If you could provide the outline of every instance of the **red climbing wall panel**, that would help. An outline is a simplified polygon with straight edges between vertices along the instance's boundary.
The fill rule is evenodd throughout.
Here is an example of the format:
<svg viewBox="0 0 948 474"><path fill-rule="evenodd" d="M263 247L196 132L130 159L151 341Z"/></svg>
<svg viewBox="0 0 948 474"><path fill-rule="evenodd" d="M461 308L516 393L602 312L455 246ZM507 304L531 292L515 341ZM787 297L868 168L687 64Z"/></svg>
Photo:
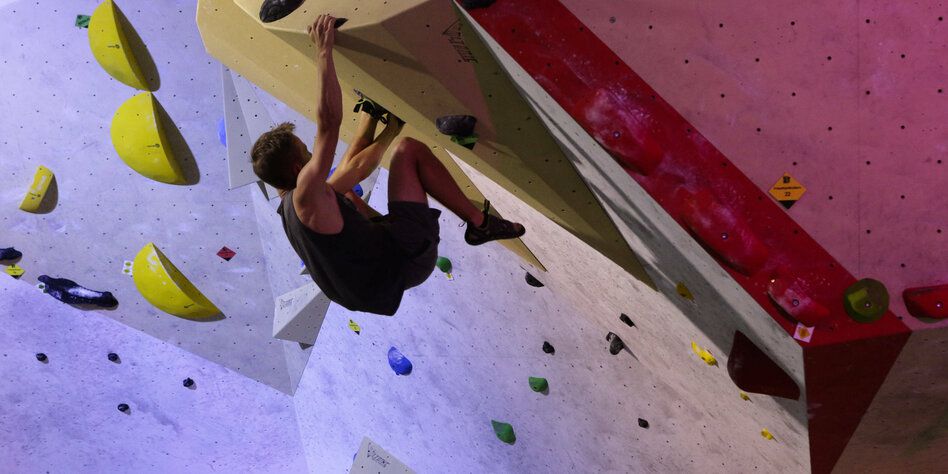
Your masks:
<svg viewBox="0 0 948 474"><path fill-rule="evenodd" d="M473 18L674 218L678 221L789 334L794 331L793 306L782 312L775 301L818 308L821 322L809 343L801 342L804 352L812 464L814 472L830 472L909 336L909 327L891 311L872 324L855 323L843 309L842 294L857 279L765 192L786 170L771 170L773 182L765 186L756 184L641 78L637 73L561 2L545 0L499 0L489 7L469 11ZM795 124L799 129L787 134L798 140L808 140L802 130L806 124ZM899 298L899 288L889 288L894 302ZM840 50L836 59L850 59ZM825 165L834 167L831 154ZM853 229L840 229L850 236ZM726 53L708 50L709 55Z"/></svg>

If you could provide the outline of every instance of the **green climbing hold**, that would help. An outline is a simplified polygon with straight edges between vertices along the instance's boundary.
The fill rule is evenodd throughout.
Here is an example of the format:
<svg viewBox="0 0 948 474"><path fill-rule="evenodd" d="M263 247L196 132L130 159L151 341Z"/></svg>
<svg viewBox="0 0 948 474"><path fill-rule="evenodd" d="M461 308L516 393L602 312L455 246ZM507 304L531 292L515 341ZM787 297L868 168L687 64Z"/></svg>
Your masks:
<svg viewBox="0 0 948 474"><path fill-rule="evenodd" d="M512 444L516 441L516 437L514 433L512 425L508 423L500 422L493 420L491 422L496 435L502 441L508 444Z"/></svg>
<svg viewBox="0 0 948 474"><path fill-rule="evenodd" d="M884 285L880 282L876 280L867 278L858 281L845 290L844 299L844 306L848 314L856 321L862 323L870 323L879 319L887 312L889 303L889 295Z"/></svg>
<svg viewBox="0 0 948 474"><path fill-rule="evenodd" d="M448 258L439 256L436 261L436 265L438 269L445 273L451 273L452 269L452 262Z"/></svg>
<svg viewBox="0 0 948 474"><path fill-rule="evenodd" d="M92 16L86 15L80 15L76 15L75 26L81 28L88 28Z"/></svg>
<svg viewBox="0 0 948 474"><path fill-rule="evenodd" d="M548 389L548 383L547 379L539 377L529 377L529 384L532 390L536 392L542 392Z"/></svg>
<svg viewBox="0 0 948 474"><path fill-rule="evenodd" d="M465 147L469 149L473 149L478 140L478 135L476 134L465 136L452 136L451 141Z"/></svg>

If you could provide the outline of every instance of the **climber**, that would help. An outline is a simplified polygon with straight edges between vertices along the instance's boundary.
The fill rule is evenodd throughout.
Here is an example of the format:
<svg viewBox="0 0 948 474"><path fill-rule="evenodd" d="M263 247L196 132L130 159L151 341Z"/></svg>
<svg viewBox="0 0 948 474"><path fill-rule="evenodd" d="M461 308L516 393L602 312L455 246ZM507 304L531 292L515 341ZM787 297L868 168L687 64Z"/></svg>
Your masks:
<svg viewBox="0 0 948 474"><path fill-rule="evenodd" d="M438 253L440 211L428 207L427 193L464 220L467 226L464 238L469 245L479 245L493 240L516 238L526 233L524 227L489 214L489 202L480 210L467 199L446 168L424 143L408 137L397 138L405 123L364 96L357 106L360 111L358 130L334 173L329 177L342 121L342 96L333 61L334 17L320 14L308 30L315 45L318 97L316 107L317 132L312 153L293 132L294 125L285 123L263 134L252 147L251 155L254 171L260 179L278 189L282 200L279 208L287 238L326 297L350 310L392 315L398 310L404 290L421 285L434 270ZM368 177L378 166L383 155L391 145L393 152L389 172L388 195L389 214L381 215L370 207L352 191L354 186ZM384 118L387 123L383 131L375 138L376 125Z"/></svg>

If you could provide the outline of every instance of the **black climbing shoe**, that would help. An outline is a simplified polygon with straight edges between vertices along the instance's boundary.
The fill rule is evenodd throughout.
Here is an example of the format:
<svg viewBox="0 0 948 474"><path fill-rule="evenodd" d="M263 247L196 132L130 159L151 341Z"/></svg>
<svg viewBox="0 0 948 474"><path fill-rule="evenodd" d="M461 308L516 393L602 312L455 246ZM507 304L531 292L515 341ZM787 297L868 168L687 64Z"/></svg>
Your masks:
<svg viewBox="0 0 948 474"><path fill-rule="evenodd" d="M365 96L361 91L355 90L360 99L357 102L352 112L364 112L368 114L379 121L384 124L388 124L388 119L385 115L390 113L382 106Z"/></svg>
<svg viewBox="0 0 948 474"><path fill-rule="evenodd" d="M386 120L385 124L393 120L394 119L396 124L400 127L403 127L406 123L405 121L401 119L391 112L387 112Z"/></svg>
<svg viewBox="0 0 948 474"><path fill-rule="evenodd" d="M13 261L18 259L22 257L22 253L11 247L12 248L0 248L0 261Z"/></svg>
<svg viewBox="0 0 948 474"><path fill-rule="evenodd" d="M117 306L118 302L110 292L100 292L88 289L81 286L70 280L62 278L53 278L46 275L41 275L37 279L45 285L44 291L56 299L68 304L75 305L93 305L105 308L111 308Z"/></svg>
<svg viewBox="0 0 948 474"><path fill-rule="evenodd" d="M474 246L483 244L494 240L518 238L525 234L525 229L522 225L511 222L489 214L490 202L485 200L484 211L483 209L484 221L482 226L478 227L468 223L465 235L465 241L470 245Z"/></svg>
<svg viewBox="0 0 948 474"><path fill-rule="evenodd" d="M267 23L274 22L287 16L301 6L304 0L265 0L261 6L259 17L262 22Z"/></svg>

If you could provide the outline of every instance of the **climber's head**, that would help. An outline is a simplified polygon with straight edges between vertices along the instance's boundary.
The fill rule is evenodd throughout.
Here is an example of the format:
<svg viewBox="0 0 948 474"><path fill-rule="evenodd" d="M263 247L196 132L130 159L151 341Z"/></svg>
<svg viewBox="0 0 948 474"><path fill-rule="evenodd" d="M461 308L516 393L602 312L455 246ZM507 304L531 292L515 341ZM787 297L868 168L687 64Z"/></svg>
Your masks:
<svg viewBox="0 0 948 474"><path fill-rule="evenodd" d="M282 123L271 130L261 135L251 149L251 159L255 174L263 181L278 189L290 190L295 188L298 174L303 167L309 160L311 156L304 142L293 133L295 125L291 123Z"/></svg>

